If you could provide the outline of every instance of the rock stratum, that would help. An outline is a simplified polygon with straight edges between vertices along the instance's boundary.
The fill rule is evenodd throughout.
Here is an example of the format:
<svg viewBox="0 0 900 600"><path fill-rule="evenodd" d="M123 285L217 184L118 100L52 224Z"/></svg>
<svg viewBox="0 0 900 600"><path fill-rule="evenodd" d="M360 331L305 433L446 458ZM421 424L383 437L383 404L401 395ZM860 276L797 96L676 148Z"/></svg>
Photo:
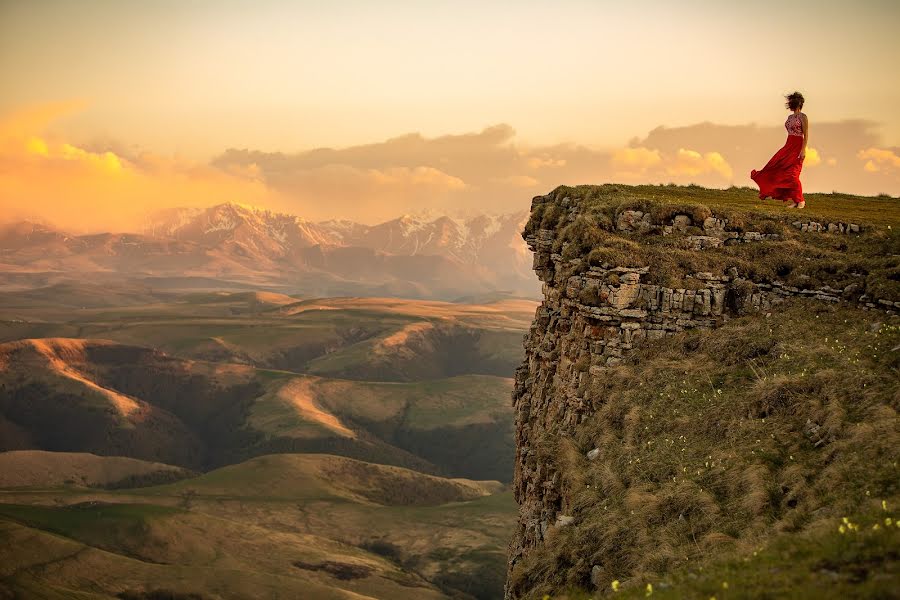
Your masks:
<svg viewBox="0 0 900 600"><path fill-rule="evenodd" d="M517 371L513 397L516 419L515 495L521 511L509 552L507 599L603 593L707 598L743 586L736 598L814 589L826 597L865 597L898 587L898 536L892 511L897 499L900 392L897 385L900 295L900 239L896 233L900 203L895 199L823 195L810 198L808 213L760 202L749 189L712 190L690 187L566 186L534 199L523 237L534 253L534 269L543 284L543 299L525 341L526 358Z"/></svg>

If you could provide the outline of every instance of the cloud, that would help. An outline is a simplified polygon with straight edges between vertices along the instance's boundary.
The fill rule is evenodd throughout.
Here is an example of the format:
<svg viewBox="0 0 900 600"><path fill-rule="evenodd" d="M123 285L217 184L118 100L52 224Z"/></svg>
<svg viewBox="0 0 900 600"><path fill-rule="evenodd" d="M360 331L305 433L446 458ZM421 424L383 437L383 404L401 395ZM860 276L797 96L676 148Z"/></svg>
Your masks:
<svg viewBox="0 0 900 600"><path fill-rule="evenodd" d="M277 194L260 183L230 174L212 166L144 153L126 158L108 150L93 151L57 138L45 132L46 126L64 110L71 110L68 106L51 105L31 108L0 119L0 212L4 219L36 219L82 230L132 230L139 226L147 213L161 208L177 206L204 206L227 201L237 201L273 207L287 206Z"/></svg>
<svg viewBox="0 0 900 600"><path fill-rule="evenodd" d="M508 211L526 208L530 199L522 190L541 191L560 177L560 173L576 170L569 162L572 151L556 147L545 147L534 151L518 149L513 143L515 132L510 126L502 124L486 128L479 132L428 138L416 133L399 136L377 143L341 148L319 148L295 153L263 152L244 149L228 149L211 163L229 173L241 173L250 168L253 176L294 201L296 211L310 218L333 218L337 216L372 222L385 220L407 212L428 208L440 211L474 210Z"/></svg>
<svg viewBox="0 0 900 600"><path fill-rule="evenodd" d="M383 170L372 169L368 171L367 175L373 178L373 182L377 185L399 186L420 186L432 191L447 191L464 189L466 185L460 178L452 176L432 167L424 166L419 166L414 168L402 167L395 167Z"/></svg>
<svg viewBox="0 0 900 600"><path fill-rule="evenodd" d="M268 152L229 148L206 164L155 154L111 139L80 144L46 133L51 120L74 110L70 104L34 108L0 119L0 213L6 218L38 217L74 227L97 230L133 228L149 210L177 206L205 206L230 200L290 212L312 219L348 218L372 224L420 209L504 212L528 209L531 195L548 192L560 184L635 183L695 183L708 186L751 185L749 170L761 167L783 145L786 134L782 126L698 124L679 128L659 127L624 147L597 149L571 143L531 146L519 144L514 129L505 123L468 133L428 137L413 132L376 143L337 148L317 148L295 152ZM884 146L873 122L853 120L813 124L813 145L808 148L803 176L804 190L900 194L900 149Z"/></svg>
<svg viewBox="0 0 900 600"><path fill-rule="evenodd" d="M734 172L731 167L719 152L708 152L704 154L689 149L679 148L672 160L667 163L666 168L667 173L674 176L685 175L689 177L695 177L699 175L714 173L720 175L725 181L730 181Z"/></svg>
<svg viewBox="0 0 900 600"><path fill-rule="evenodd" d="M67 168L69 172L84 171L94 171L104 174L113 175L121 173L128 163L113 153L108 151L97 153L85 150L67 143L54 143L39 137L31 136L25 141L24 148L26 156L37 157L39 162L45 165L49 162L55 163L55 167L62 169Z"/></svg>
<svg viewBox="0 0 900 600"><path fill-rule="evenodd" d="M416 133L398 136L379 143L339 148L323 148L291 153L231 149L216 157L212 164L224 169L253 167L260 180L296 201L296 211L314 218L319 208L308 199L327 192L329 210L338 215L375 221L420 208L508 211L527 209L530 195L550 190L559 185L614 182L637 183L695 183L708 186L753 185L749 177L750 169L761 168L786 141L784 126L730 125L702 123L686 127L659 127L623 148L596 149L576 144L532 146L519 145L513 128L503 123L477 132L429 138ZM900 192L898 184L883 173L865 173L854 167L860 148L881 147L877 124L860 119L834 122L814 122L814 145L808 148L803 187L811 192L839 190L855 193ZM308 172L328 166L335 177L342 173L335 165L357 169L434 168L465 183L465 187L425 188L402 184L386 195L374 186L368 193L355 177L329 183L319 177L313 187ZM368 196L379 198L370 203Z"/></svg>
<svg viewBox="0 0 900 600"><path fill-rule="evenodd" d="M702 181L708 185L730 184L733 179L733 170L720 152L701 153L690 149L679 148L673 153L668 152L664 153L657 149L651 149L641 146L636 146L614 150L609 163L615 170L615 178L630 182L636 181L651 182L676 180L694 182Z"/></svg>
<svg viewBox="0 0 900 600"><path fill-rule="evenodd" d="M528 158L526 162L530 169L555 168L565 167L568 162L564 159L551 157L546 155L544 156L533 156Z"/></svg>
<svg viewBox="0 0 900 600"><path fill-rule="evenodd" d="M858 159L865 162L862 168L869 173L883 173L891 175L900 174L900 156L893 150L871 147L860 151L856 154Z"/></svg>
<svg viewBox="0 0 900 600"><path fill-rule="evenodd" d="M329 164L283 173L273 179L276 186L291 198L293 204L292 211L301 214L306 218L322 220L338 217L367 222L375 222L398 216L401 207L407 210L442 207L452 204L451 198L466 189L466 184L461 178L450 175L436 168L423 166L409 167L362 168L344 164ZM266 184L273 185L273 180L269 179Z"/></svg>
<svg viewBox="0 0 900 600"><path fill-rule="evenodd" d="M47 103L25 107L0 119L0 148L4 148L11 144L27 140L37 132L41 131L48 124L58 119L76 112L83 107L82 101L67 101Z"/></svg>
<svg viewBox="0 0 900 600"><path fill-rule="evenodd" d="M814 167L822 163L821 157L818 151L814 148L810 146L807 146L805 159L804 160L804 168Z"/></svg>
<svg viewBox="0 0 900 600"><path fill-rule="evenodd" d="M644 172L662 162L661 156L659 150L652 150L641 147L624 148L614 151L611 158L611 163L614 168L628 172Z"/></svg>

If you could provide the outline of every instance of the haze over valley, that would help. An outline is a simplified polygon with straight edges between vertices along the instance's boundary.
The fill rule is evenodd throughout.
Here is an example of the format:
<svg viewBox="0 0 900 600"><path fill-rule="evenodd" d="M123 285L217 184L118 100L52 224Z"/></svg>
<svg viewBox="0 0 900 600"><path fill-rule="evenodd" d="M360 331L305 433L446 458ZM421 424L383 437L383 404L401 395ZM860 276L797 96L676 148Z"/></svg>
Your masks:
<svg viewBox="0 0 900 600"><path fill-rule="evenodd" d="M79 283L72 281L0 294L0 488L5 488L0 524L6 565L18 556L15 549L25 542L54 567L52 574L19 559L0 585L16 593L51 596L87 586L101 596L167 590L212 597L272 597L349 598L352 592L378 598L497 598L502 592L504 552L516 508L506 487L513 469L511 374L521 358L521 338L530 321L536 302L505 297L476 303L374 298L302 298L269 291L174 291L171 284L157 290L149 283ZM52 233L62 249L73 241ZM107 577L85 574L98 567Z"/></svg>
<svg viewBox="0 0 900 600"><path fill-rule="evenodd" d="M497 598L502 595L504 554L516 509L508 489L514 456L510 379L522 356L521 340L533 315L538 286L530 275L531 255L519 234L528 214L406 215L372 226L346 220L316 221L241 204L225 203L203 208L175 208L151 213L131 232L77 233L30 220L0 225L0 484L5 491L0 520L4 562L19 565L1 576L0 592L51 597L87 588L104 597L126 594L198 594L202 597L417 598ZM15 552L25 542L52 567L52 574ZM211 550L196 550L203 539Z"/></svg>
<svg viewBox="0 0 900 600"><path fill-rule="evenodd" d="M452 300L468 296L505 291L506 295L536 297L538 287L530 273L530 254L519 234L527 216L525 211L505 215L475 214L465 218L405 215L371 227L348 220L312 222L298 216L231 203L202 208L171 209L148 215L139 231L80 234L39 223L22 221L0 226L0 289L21 289L60 284L73 281L107 284L128 281L160 289L265 289L282 293L321 296L388 296Z"/></svg>

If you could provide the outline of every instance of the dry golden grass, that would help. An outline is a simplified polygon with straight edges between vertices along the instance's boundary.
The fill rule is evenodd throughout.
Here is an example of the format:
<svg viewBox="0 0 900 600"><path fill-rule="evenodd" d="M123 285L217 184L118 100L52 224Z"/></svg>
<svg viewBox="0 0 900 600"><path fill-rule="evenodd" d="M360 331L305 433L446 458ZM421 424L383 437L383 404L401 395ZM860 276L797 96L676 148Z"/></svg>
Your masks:
<svg viewBox="0 0 900 600"><path fill-rule="evenodd" d="M185 490L194 490L207 496L235 496L289 500L340 499L361 503L374 503L389 506L421 505L426 506L480 498L498 491L499 484L458 478L452 479L438 477L399 467L369 463L339 456L323 454L278 454L258 457L242 463L221 468L196 478L149 490L155 495L176 495Z"/></svg>
<svg viewBox="0 0 900 600"><path fill-rule="evenodd" d="M497 591L502 583L505 543L514 518L514 501L494 482L440 479L411 471L323 455L274 455L259 458L171 485L142 489L112 491L80 489L7 491L0 509L0 593L11 591L29 597L58 597L90 591L105 599L124 591L168 589L183 593L197 592L211 598L295 598L355 600L381 598L409 600L463 597L459 591L469 584ZM475 573L489 574L489 583Z"/></svg>
<svg viewBox="0 0 900 600"><path fill-rule="evenodd" d="M0 453L0 488L31 487L59 487L65 485L90 486L105 486L129 479L147 478L156 474L170 474L174 477L186 476L189 472L175 466L123 457L107 457L84 453L48 452L36 450L20 450Z"/></svg>
<svg viewBox="0 0 900 600"><path fill-rule="evenodd" d="M307 300L283 306L279 310L279 314L288 315L298 315L306 312L322 310L328 311L345 310L374 312L392 315L444 320L462 320L486 318L496 319L495 327L513 327L519 329L528 328L538 302L524 299L507 299L485 304L471 304L421 300L408 300L397 298L355 298L330 298Z"/></svg>
<svg viewBox="0 0 900 600"><path fill-rule="evenodd" d="M85 351L87 346L113 345L111 342L61 338L24 340L0 345L0 375L13 368L18 372L45 371L50 375L63 380L68 380L77 386L82 386L88 390L96 397L106 402L121 416L127 418L141 409L140 403L135 399L111 389L99 385L78 369L78 365L86 362Z"/></svg>
<svg viewBox="0 0 900 600"><path fill-rule="evenodd" d="M674 570L699 567L722 556L741 556L752 553L780 533L800 535L846 516L880 511L881 501L895 507L900 500L900 395L898 389L900 358L899 320L880 313L795 302L765 318L757 316L733 320L716 331L686 333L643 348L628 361L596 379L586 396L595 406L595 415L579 427L570 444L547 440L542 455L563 473L565 511L575 516L575 525L563 529L518 565L511 583L518 592L532 598L573 587L589 590L591 568L598 565L604 589L615 579L632 585L657 579ZM583 455L595 446L601 448L601 458L589 462Z"/></svg>

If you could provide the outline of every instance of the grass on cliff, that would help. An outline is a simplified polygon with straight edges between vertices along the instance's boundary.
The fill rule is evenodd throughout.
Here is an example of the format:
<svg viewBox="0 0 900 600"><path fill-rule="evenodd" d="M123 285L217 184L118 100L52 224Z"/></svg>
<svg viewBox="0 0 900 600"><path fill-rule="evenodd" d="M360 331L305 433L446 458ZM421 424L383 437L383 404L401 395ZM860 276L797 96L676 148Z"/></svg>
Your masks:
<svg viewBox="0 0 900 600"><path fill-rule="evenodd" d="M687 332L643 348L580 390L596 409L571 438L543 440L537 451L563 476L563 512L576 518L571 526L550 529L545 545L533 551L515 569L510 585L526 598L540 598L569 588L593 592L592 569L600 592L610 592L612 581L620 581L621 591L644 595L648 583L676 598L797 597L798 590L815 589L822 598L887 597L900 586L900 534L893 520L900 516L900 385L900 326L884 313L795 301L764 317L758 315L734 320L713 331ZM734 583L730 591L708 587L720 579ZM592 462L584 454L597 447L601 455ZM841 520L845 517L859 529L852 529Z"/></svg>
<svg viewBox="0 0 900 600"><path fill-rule="evenodd" d="M568 276L594 266L654 266L647 281L671 287L690 287L690 282L679 278L679 274L701 272L722 273L734 266L742 277L767 282L779 281L805 289L829 285L856 297L866 293L875 298L900 299L900 200L889 197L865 197L840 194L809 194L807 210L791 210L774 201L761 201L750 187L713 190L699 187L602 185L598 186L559 187L550 193L550 200L536 206L526 227L526 234L541 229L556 229L553 251L568 259L583 259L570 265ZM728 219L727 230L779 235L778 240L728 245L696 252L685 243L688 235L703 235L702 222L709 216ZM617 219L625 209L652 214L653 227L645 233L624 233L616 229ZM795 221L858 223L862 232L851 234L801 232L791 224ZM686 232L663 235L662 227L678 214L690 215L692 222ZM568 218L572 206L581 212L575 219ZM569 210L561 204L568 197Z"/></svg>
<svg viewBox="0 0 900 600"><path fill-rule="evenodd" d="M592 593L577 588L548 596L553 600L588 600L602 596L625 600L650 597L661 600L734 600L832 598L890 599L899 597L894 589L900 573L898 554L900 531L892 519L893 526L886 526L883 512L863 515L847 519L854 528L849 530L843 522L827 524L811 534L800 536L781 535L770 543L742 557L734 556L678 571L668 576L641 584L618 582L615 593L612 584L605 590Z"/></svg>
<svg viewBox="0 0 900 600"><path fill-rule="evenodd" d="M756 217L773 218L790 223L797 220L822 222L834 222L853 223L863 225L900 227L900 198L885 195L875 196L862 196L840 193L806 193L807 207L798 211L777 200L763 200L758 197L758 191L750 187L733 187L726 189L705 188L697 185L640 185L606 184L599 185L560 186L551 193L556 197L570 196L597 205L605 205L643 201L659 210L658 215L669 208L676 208L680 205L690 210L696 207L703 207L728 216L749 218Z"/></svg>

